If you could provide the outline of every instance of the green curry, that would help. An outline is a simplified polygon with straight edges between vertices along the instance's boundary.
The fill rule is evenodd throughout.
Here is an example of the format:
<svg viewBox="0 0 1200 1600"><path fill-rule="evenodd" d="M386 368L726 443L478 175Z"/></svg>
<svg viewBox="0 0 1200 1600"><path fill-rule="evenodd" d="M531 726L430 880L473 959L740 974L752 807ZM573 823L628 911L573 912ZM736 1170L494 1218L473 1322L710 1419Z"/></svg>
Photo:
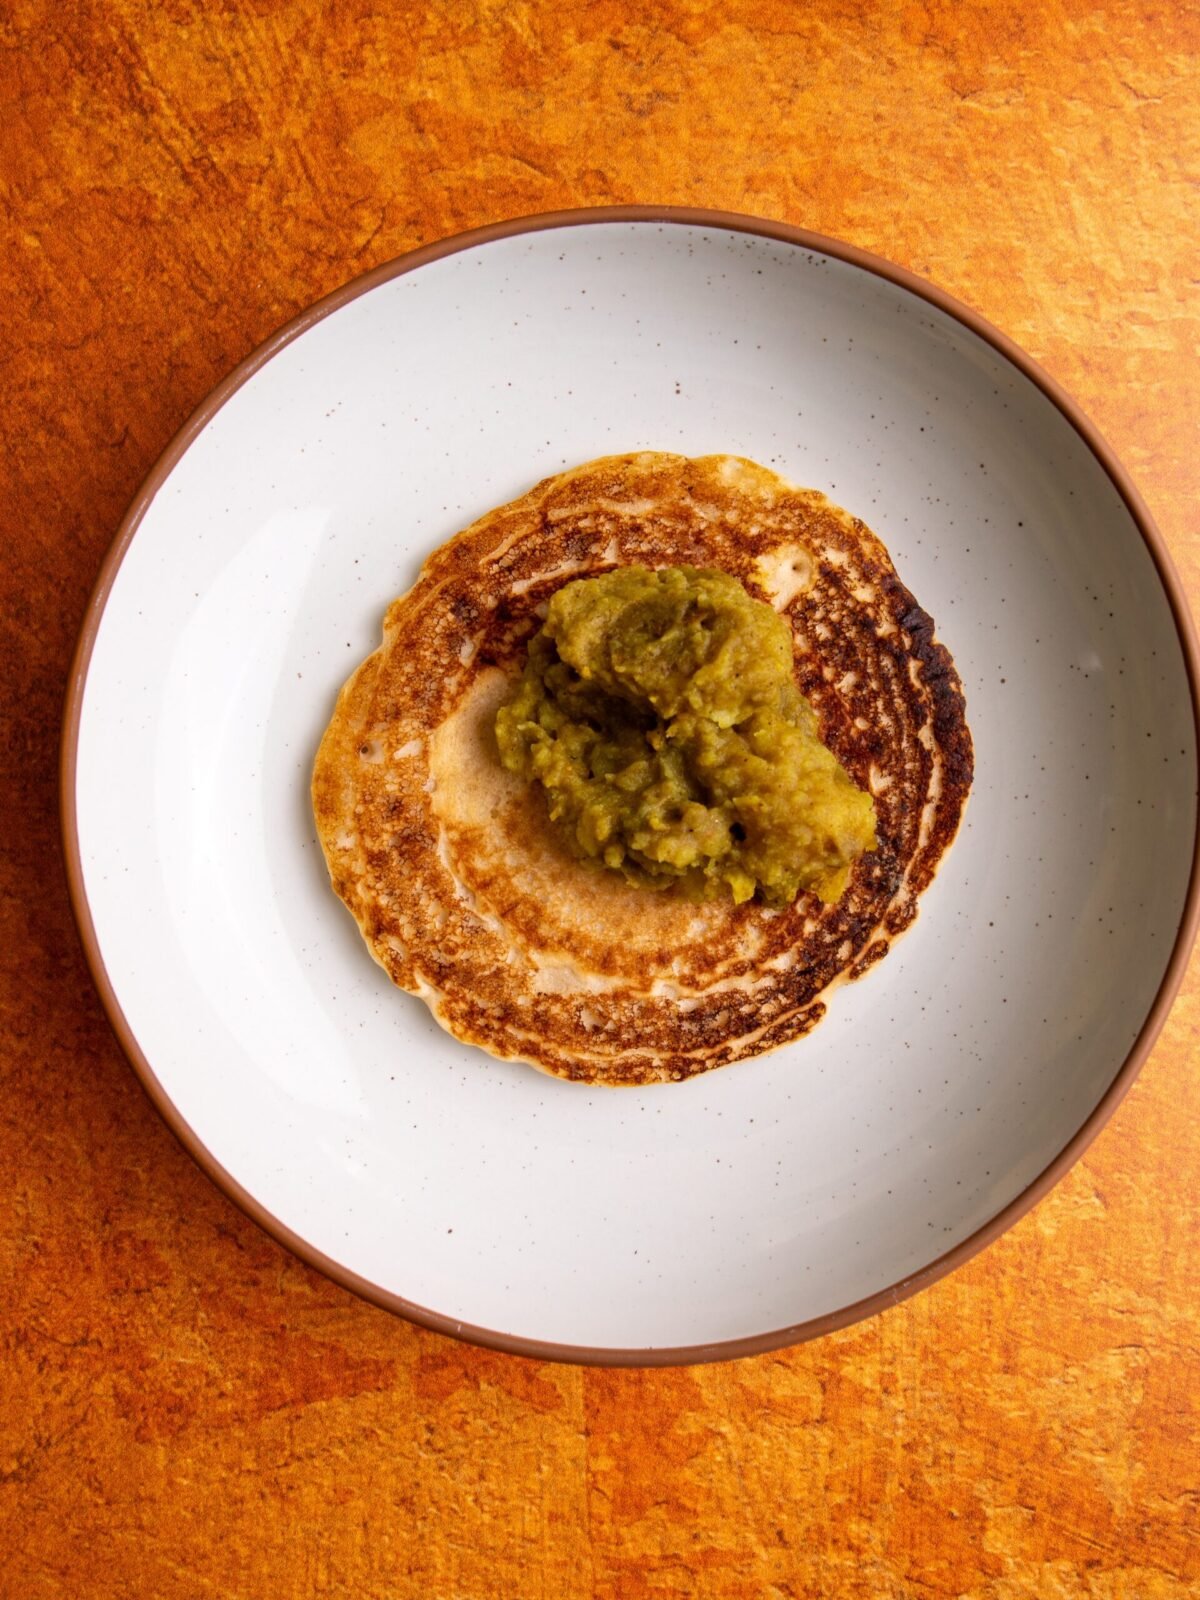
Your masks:
<svg viewBox="0 0 1200 1600"><path fill-rule="evenodd" d="M622 872L628 880L654 889L678 884L695 899L713 898L728 888L737 904L758 893L771 904L789 904L805 888L830 901L841 897L854 859L875 846L874 805L819 739L816 715L794 683L791 632L785 620L725 572L684 567L656 570L630 566L568 584L552 596L543 628L533 637L520 683L495 720L503 765L543 787L552 819L576 854Z"/></svg>

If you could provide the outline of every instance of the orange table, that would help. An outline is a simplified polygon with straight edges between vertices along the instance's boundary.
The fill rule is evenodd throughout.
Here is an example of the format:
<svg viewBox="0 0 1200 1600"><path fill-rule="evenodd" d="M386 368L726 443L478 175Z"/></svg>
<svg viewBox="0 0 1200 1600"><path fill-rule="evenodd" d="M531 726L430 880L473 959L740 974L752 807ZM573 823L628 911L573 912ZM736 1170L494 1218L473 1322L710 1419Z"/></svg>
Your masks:
<svg viewBox="0 0 1200 1600"><path fill-rule="evenodd" d="M388 1319L298 1266L210 1187L153 1114L108 1030L79 953L58 864L54 759L67 662L90 583L125 505L160 449L213 383L292 312L360 270L444 233L514 214L610 200L694 203L759 212L844 237L931 277L1013 334L1084 404L1129 466L1200 600L1197 139L1200 13L1162 0L1035 3L700 0L653 4L347 0L12 0L0 16L0 200L3 716L0 1165L10 1197L0 1228L0 1593L4 1600L314 1596L642 1600L652 1597L855 1600L1180 1600L1200 1593L1200 1107L1194 1064L1200 983L1193 975L1132 1095L1071 1177L1000 1243L933 1290L864 1325L792 1352L706 1369L637 1373L558 1368L479 1352Z"/></svg>

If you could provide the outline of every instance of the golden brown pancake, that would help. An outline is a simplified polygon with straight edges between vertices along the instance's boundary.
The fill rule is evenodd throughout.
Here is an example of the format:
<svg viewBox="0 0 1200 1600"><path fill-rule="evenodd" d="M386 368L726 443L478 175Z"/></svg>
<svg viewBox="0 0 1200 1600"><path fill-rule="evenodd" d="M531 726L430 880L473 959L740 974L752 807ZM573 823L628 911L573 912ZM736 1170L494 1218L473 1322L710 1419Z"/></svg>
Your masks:
<svg viewBox="0 0 1200 1600"><path fill-rule="evenodd" d="M839 978L860 976L907 926L959 824L974 762L961 685L950 657L871 530L816 492L800 489L741 457L643 454L602 458L549 479L472 525L429 556L416 585L385 614L383 642L344 686L316 758L312 803L333 886L353 914L373 955L397 985L420 996L450 1033L499 1057L523 1059L564 1078L619 1085L684 1078L795 1040L824 1015L823 992ZM492 726L551 593L571 579L634 563L722 568L788 617L794 635L797 682L819 714L822 738L875 801L878 847L856 862L845 895L833 906L805 893L789 908L690 902L673 891L652 893L570 855L548 818L541 792L501 767Z"/></svg>

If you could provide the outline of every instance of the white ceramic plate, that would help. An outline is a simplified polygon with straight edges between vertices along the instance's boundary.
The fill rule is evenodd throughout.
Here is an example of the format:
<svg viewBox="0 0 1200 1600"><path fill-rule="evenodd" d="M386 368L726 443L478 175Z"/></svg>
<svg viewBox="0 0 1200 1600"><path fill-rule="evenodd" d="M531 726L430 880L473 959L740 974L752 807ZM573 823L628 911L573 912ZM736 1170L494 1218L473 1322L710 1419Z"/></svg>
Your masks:
<svg viewBox="0 0 1200 1600"><path fill-rule="evenodd" d="M744 217L627 211L538 218L453 240L371 273L287 327L217 390L161 461L120 530L83 631L64 743L64 822L77 911L99 985L124 1043L160 1109L209 1173L269 1230L340 1281L418 1321L507 1348L579 1359L641 1362L732 1354L789 1342L887 1305L981 1247L1066 1169L1117 1102L1160 1026L1195 924L1196 774L1192 634L1162 545L1122 471L1069 401L1000 335L926 285L842 245ZM912 931L864 981L836 991L825 1023L792 1048L678 1085L595 1092L488 1058L442 1033L419 1002L391 988L330 889L308 809L310 762L342 679L377 644L382 613L433 546L545 475L603 453L641 449L746 454L829 496L872 524L954 655L965 685L978 769L966 820Z"/></svg>

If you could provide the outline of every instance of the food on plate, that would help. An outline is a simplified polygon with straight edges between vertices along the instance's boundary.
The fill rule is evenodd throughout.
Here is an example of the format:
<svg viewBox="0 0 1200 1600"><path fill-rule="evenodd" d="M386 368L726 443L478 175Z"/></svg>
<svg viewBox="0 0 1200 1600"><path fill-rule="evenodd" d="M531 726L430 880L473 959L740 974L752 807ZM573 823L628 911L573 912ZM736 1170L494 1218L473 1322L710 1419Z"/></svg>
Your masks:
<svg viewBox="0 0 1200 1600"><path fill-rule="evenodd" d="M381 644L344 686L316 758L312 803L332 882L381 966L461 1040L576 1081L624 1085L685 1078L800 1038L822 1017L830 985L863 974L907 926L958 826L974 768L962 688L949 655L873 533L826 499L742 458L644 453L603 458L545 480L460 533L430 555L414 587L387 610Z"/></svg>

